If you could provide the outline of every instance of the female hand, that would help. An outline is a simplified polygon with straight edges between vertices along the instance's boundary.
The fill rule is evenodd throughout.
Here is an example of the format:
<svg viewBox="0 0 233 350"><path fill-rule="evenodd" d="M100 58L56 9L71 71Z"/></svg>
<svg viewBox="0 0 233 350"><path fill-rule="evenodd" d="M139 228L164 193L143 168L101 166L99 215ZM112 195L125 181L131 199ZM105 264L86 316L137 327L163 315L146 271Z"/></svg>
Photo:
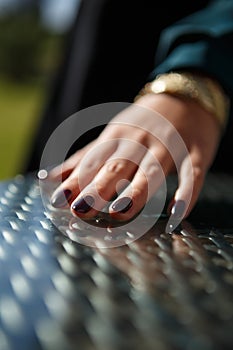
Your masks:
<svg viewBox="0 0 233 350"><path fill-rule="evenodd" d="M179 185L168 208L174 219L186 217L194 206L201 190L206 173L214 158L220 138L220 128L214 117L194 101L184 99L165 94L148 94L140 98L137 102L114 117L97 139L82 149L78 151L61 165L53 169L50 173L50 179L55 180L62 175L65 179L52 196L52 203L54 207L64 207L67 203L64 199L64 194L71 208L72 213L82 218L89 218L93 217L121 190L120 194L109 207L109 212L112 217L119 220L128 220L138 213L159 187L164 177L174 171L177 166ZM182 142L177 142L177 134L180 136L187 148L185 153ZM172 156L169 151L173 152Z"/></svg>

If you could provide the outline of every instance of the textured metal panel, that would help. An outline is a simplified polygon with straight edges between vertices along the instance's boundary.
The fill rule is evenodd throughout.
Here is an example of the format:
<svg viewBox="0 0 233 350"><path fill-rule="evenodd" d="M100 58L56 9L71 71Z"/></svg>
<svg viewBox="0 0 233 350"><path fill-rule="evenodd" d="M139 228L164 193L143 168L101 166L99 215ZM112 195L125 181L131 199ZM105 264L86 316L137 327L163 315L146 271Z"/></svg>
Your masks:
<svg viewBox="0 0 233 350"><path fill-rule="evenodd" d="M183 222L181 227L173 235L165 233L166 217L162 217L146 235L130 244L110 249L88 247L74 242L65 236L54 226L46 215L41 201L37 179L30 175L25 177L19 176L8 182L0 183L0 350L34 350L41 349L71 350L75 349L90 350L171 350L182 349L195 350L233 349L233 180L226 176L209 176L207 184L203 192L202 197L189 222ZM80 230L80 237L85 234L85 225Z"/></svg>

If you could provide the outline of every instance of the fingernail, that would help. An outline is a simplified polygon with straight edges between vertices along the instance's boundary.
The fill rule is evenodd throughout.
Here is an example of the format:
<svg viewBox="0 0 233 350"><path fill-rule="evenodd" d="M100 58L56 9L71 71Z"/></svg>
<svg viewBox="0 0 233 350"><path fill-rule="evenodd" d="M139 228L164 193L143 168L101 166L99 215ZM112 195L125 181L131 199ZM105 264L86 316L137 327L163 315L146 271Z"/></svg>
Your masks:
<svg viewBox="0 0 233 350"><path fill-rule="evenodd" d="M185 203L183 200L179 200L175 202L175 203L172 207L171 211L171 215L169 219L166 228L166 232L168 233L173 233L180 223L184 214L185 208Z"/></svg>
<svg viewBox="0 0 233 350"><path fill-rule="evenodd" d="M181 219L176 219L171 217L168 222L166 226L165 231L167 233L180 233L181 229L180 223L181 221Z"/></svg>
<svg viewBox="0 0 233 350"><path fill-rule="evenodd" d="M87 195L87 196L81 198L75 202L72 206L72 208L75 212L80 213L87 213L92 208L95 201L93 197L91 195Z"/></svg>
<svg viewBox="0 0 233 350"><path fill-rule="evenodd" d="M170 215L171 214L171 210L175 203L175 201L176 200L172 199L169 204L167 208L167 214Z"/></svg>
<svg viewBox="0 0 233 350"><path fill-rule="evenodd" d="M132 199L128 197L123 197L118 200L112 205L112 209L116 212L124 213L126 212L132 207L133 203Z"/></svg>
<svg viewBox="0 0 233 350"><path fill-rule="evenodd" d="M174 205L173 205L171 210L171 214L173 217L174 218L182 218L184 214L185 206L185 202L182 200L177 200Z"/></svg>
<svg viewBox="0 0 233 350"><path fill-rule="evenodd" d="M65 189L64 191L61 191L56 194L51 200L51 204L56 208L61 208L66 206L68 201L71 197L72 193L69 189Z"/></svg>

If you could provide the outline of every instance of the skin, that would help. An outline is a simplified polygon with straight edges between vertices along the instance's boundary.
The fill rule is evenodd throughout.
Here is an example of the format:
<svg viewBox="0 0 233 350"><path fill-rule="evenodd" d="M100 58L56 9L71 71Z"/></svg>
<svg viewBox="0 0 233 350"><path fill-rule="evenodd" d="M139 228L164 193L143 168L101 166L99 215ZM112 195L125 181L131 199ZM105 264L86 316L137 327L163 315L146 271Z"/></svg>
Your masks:
<svg viewBox="0 0 233 350"><path fill-rule="evenodd" d="M177 149L177 160L179 164L178 175L178 187L168 208L168 213L178 200L188 203L187 199L191 192L191 200L181 217L187 217L197 201L206 174L213 161L220 140L221 130L214 116L205 110L195 101L188 100L165 94L148 94L137 100L136 104L143 107L143 112L136 115L132 106L122 112L113 119L96 140L77 152L60 166L53 169L49 175L50 179L55 180L62 174L65 180L53 194L53 198L62 190L68 189L72 191L72 196L69 200L72 213L82 218L89 218L95 216L104 205L105 201L109 201L116 192L117 187L125 186L123 179L128 180L130 184L116 200L122 197L131 197L134 205L124 213L114 211L111 205L109 211L110 215L119 220L130 220L144 205L147 200L158 188L162 180L163 172L165 176L175 171L174 161L166 147L147 130L158 132L163 136L165 144L171 143L176 129L187 147L192 167L181 150ZM94 208L87 212L78 214L72 209L72 205L80 198L88 194L95 198ZM165 129L161 122L152 123L151 111L158 112L171 123L171 127ZM118 124L116 122L135 123L143 128L127 125ZM193 189L190 181L190 171L193 175ZM157 159L159 166L152 162L153 156ZM135 166L140 163L140 167Z"/></svg>

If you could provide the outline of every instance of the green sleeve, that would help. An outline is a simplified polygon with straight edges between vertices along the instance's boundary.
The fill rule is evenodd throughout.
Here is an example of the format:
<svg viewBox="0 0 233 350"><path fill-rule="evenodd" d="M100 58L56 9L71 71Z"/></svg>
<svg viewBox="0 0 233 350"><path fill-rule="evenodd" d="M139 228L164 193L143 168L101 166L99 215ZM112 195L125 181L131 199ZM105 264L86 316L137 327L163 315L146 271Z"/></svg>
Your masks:
<svg viewBox="0 0 233 350"><path fill-rule="evenodd" d="M157 74L184 69L189 70L195 70L202 72L211 76L218 80L231 98L233 98L233 0L216 0L210 2L208 6L203 10L197 12L179 21L167 28L162 32L156 59L156 67L150 76L150 80L155 78Z"/></svg>

